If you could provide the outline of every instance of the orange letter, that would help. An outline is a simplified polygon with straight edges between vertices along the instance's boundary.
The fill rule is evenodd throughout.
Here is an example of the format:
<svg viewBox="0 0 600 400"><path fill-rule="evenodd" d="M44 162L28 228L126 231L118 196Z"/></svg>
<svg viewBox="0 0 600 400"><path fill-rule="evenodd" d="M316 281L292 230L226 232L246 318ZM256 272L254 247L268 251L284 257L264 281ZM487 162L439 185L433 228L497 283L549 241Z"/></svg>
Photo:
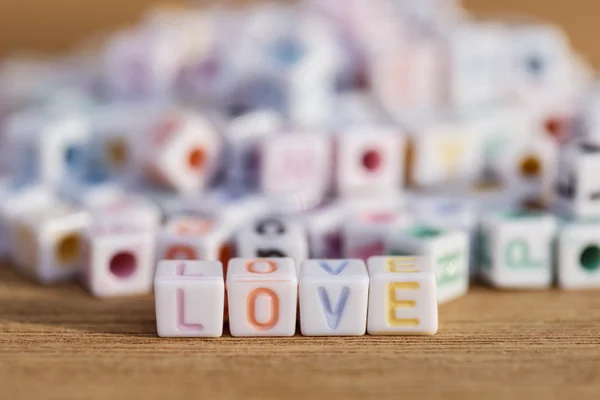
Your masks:
<svg viewBox="0 0 600 400"><path fill-rule="evenodd" d="M268 274L274 272L278 270L277 263L273 261L261 259L256 259L246 263L245 267L246 267L247 272L259 274ZM256 270L255 265L258 263L265 263L269 266L268 270L264 271Z"/></svg>
<svg viewBox="0 0 600 400"><path fill-rule="evenodd" d="M258 330L262 330L262 331L271 329L279 322L279 299L277 295L273 290L265 288L259 288L252 291L247 298L247 317L248 323ZM256 304L257 298L262 295L267 296L270 304L270 313L269 311L270 318L265 322L259 322L256 317Z"/></svg>
<svg viewBox="0 0 600 400"><path fill-rule="evenodd" d="M170 260L181 259L185 259L192 260L197 259L196 251L192 247L184 245L174 245L169 248L165 255L165 259Z"/></svg>

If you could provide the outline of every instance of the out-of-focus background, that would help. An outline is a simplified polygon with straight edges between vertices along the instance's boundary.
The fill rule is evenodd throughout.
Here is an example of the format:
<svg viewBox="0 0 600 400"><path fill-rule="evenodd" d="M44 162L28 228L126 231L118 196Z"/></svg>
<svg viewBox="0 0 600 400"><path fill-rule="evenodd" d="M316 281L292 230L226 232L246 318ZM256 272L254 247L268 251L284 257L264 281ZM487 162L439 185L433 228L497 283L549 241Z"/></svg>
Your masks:
<svg viewBox="0 0 600 400"><path fill-rule="evenodd" d="M168 2L152 0L0 0L0 57L6 56L9 52L31 50L56 53L68 49L85 37L101 35L121 26L134 23L149 6L156 5L179 6L193 1L173 0ZM600 48L597 44L598 15L600 15L600 0L463 0L463 4L469 9L482 16L490 16L524 14L544 19L562 26L568 33L575 48L586 56L596 67L600 66ZM256 3L256 0L195 0L195 4L229 4Z"/></svg>

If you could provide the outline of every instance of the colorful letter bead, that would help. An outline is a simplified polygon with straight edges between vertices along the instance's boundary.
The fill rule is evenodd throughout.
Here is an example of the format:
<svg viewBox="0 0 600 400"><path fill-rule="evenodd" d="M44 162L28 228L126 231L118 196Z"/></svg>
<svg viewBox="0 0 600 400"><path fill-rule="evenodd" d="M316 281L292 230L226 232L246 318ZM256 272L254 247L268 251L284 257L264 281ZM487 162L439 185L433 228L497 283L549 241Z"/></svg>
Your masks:
<svg viewBox="0 0 600 400"><path fill-rule="evenodd" d="M295 332L296 320L298 283L294 261L290 258L234 258L229 263L227 275L227 286L229 321L230 332L234 336L293 336Z"/></svg>
<svg viewBox="0 0 600 400"><path fill-rule="evenodd" d="M373 257L368 260L368 270L370 277L369 292L368 321L367 330L370 335L434 335L438 329L438 308L436 298L436 278L428 258L424 257L384 257Z"/></svg>
<svg viewBox="0 0 600 400"><path fill-rule="evenodd" d="M154 279L154 287L156 310L157 332L160 337L221 337L223 329L225 289L224 285L223 266L219 261L180 261L159 261Z"/></svg>
<svg viewBox="0 0 600 400"><path fill-rule="evenodd" d="M476 202L470 197L464 196L464 193L456 193L438 194L418 192L413 193L411 215L413 216L416 223L438 228L442 229L459 230L467 232L469 236L470 259L470 275L475 276L478 270L477 259L475 252L478 224L478 211L476 208Z"/></svg>
<svg viewBox="0 0 600 400"><path fill-rule="evenodd" d="M188 192L204 188L216 171L218 158L221 147L220 139L214 128L207 118L190 112L177 112L173 111L151 128L150 132L143 138L144 142L143 162L147 175L153 180L157 182L180 192Z"/></svg>
<svg viewBox="0 0 600 400"><path fill-rule="evenodd" d="M411 183L418 187L431 187L452 184L465 185L476 181L483 169L482 137L469 123L455 121L453 122L437 122L424 127L422 131L411 138L412 150L411 169L409 174Z"/></svg>
<svg viewBox="0 0 600 400"><path fill-rule="evenodd" d="M236 239L236 253L239 257L252 258L282 258L291 257L297 264L308 258L308 243L305 230L300 223L296 222L286 221L277 217L265 217L243 227L237 232Z"/></svg>
<svg viewBox="0 0 600 400"><path fill-rule="evenodd" d="M313 260L305 261L301 264L299 286L300 321L302 334L306 336L341 336L364 335L366 330L367 306L368 302L369 276L364 262L360 260L331 259L327 260Z"/></svg>
<svg viewBox="0 0 600 400"><path fill-rule="evenodd" d="M427 257L431 260L437 280L437 296L439 304L461 297L467 293L469 284L469 238L466 232L458 230L445 230L423 225L415 225L409 228L392 233L388 238L387 253L396 256L402 256L415 255Z"/></svg>
<svg viewBox="0 0 600 400"><path fill-rule="evenodd" d="M553 246L557 227L555 219L552 215L544 213L517 211L511 212L495 212L484 215L481 224L479 247L481 271L482 276L491 284L500 288L530 289L551 287L553 276Z"/></svg>
<svg viewBox="0 0 600 400"><path fill-rule="evenodd" d="M371 194L375 192L392 192L402 186L405 148L405 139L403 134L391 128L376 125L344 129L343 133L334 136L335 164L334 169L336 190L340 195L361 194Z"/></svg>
<svg viewBox="0 0 600 400"><path fill-rule="evenodd" d="M83 231L90 225L91 217L87 212L73 209L65 205L56 205L54 207L21 215L14 220L15 240L16 246L13 250L16 265L25 273L32 276L42 283L51 283L74 277L80 270L83 265L84 241Z"/></svg>
<svg viewBox="0 0 600 400"><path fill-rule="evenodd" d="M584 143L578 143L562 148L559 156L558 177L556 187L555 208L559 213L584 218L600 216L600 184L598 184L597 173L600 169L600 146Z"/></svg>
<svg viewBox="0 0 600 400"><path fill-rule="evenodd" d="M155 239L153 231L138 228L125 222L120 224L112 222L101 222L95 221L86 233L88 247L86 253L87 258L83 272L83 280L91 294L97 297L106 297L143 294L151 290L155 270L154 255Z"/></svg>
<svg viewBox="0 0 600 400"><path fill-rule="evenodd" d="M190 216L174 217L166 224L158 234L157 241L157 258L160 260L173 260L177 259L192 260L219 260L226 265L232 254L232 247L229 241L231 231L227 225L217 220L207 218Z"/></svg>
<svg viewBox="0 0 600 400"><path fill-rule="evenodd" d="M329 188L330 182L331 160L330 138L324 133L313 133L298 131L275 136L264 141L261 145L261 165L259 179L259 186L262 192L271 196L282 196L299 192L323 193Z"/></svg>
<svg viewBox="0 0 600 400"><path fill-rule="evenodd" d="M558 286L562 289L579 289L600 288L600 225L597 221L591 220L587 221L567 222L561 228L558 243L558 255L557 259L558 271Z"/></svg>

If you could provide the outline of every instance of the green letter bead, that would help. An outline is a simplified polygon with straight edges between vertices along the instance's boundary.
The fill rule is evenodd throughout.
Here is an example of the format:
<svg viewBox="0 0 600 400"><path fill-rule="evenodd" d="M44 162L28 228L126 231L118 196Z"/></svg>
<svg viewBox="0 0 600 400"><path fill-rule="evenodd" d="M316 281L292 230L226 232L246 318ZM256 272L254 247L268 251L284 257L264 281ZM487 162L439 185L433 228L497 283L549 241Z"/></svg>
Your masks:
<svg viewBox="0 0 600 400"><path fill-rule="evenodd" d="M440 257L436 260L437 278L437 284L440 286L453 282L459 279L460 275L457 267L457 263L462 259L462 254L459 250L458 252L451 253L444 255Z"/></svg>
<svg viewBox="0 0 600 400"><path fill-rule="evenodd" d="M510 241L505 248L504 256L505 264L510 268L538 268L544 265L543 261L536 262L530 259L529 248L525 240L517 238Z"/></svg>

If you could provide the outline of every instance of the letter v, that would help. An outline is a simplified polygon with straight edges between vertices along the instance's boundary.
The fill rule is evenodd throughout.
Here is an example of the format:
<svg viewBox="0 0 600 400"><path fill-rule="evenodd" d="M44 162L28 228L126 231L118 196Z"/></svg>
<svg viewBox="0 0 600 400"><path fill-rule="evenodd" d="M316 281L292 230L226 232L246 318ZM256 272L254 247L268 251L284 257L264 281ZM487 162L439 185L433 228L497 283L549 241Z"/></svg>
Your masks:
<svg viewBox="0 0 600 400"><path fill-rule="evenodd" d="M348 264L348 260L344 260L334 269L332 269L330 265L323 261L318 262L319 266L327 272L332 275L338 275L346 268Z"/></svg>
<svg viewBox="0 0 600 400"><path fill-rule="evenodd" d="M350 292L350 287L344 286L338 298L336 303L335 310L332 309L331 304L326 289L323 287L318 287L318 291L320 300L324 310L327 323L329 327L333 330L337 329L346 305Z"/></svg>

